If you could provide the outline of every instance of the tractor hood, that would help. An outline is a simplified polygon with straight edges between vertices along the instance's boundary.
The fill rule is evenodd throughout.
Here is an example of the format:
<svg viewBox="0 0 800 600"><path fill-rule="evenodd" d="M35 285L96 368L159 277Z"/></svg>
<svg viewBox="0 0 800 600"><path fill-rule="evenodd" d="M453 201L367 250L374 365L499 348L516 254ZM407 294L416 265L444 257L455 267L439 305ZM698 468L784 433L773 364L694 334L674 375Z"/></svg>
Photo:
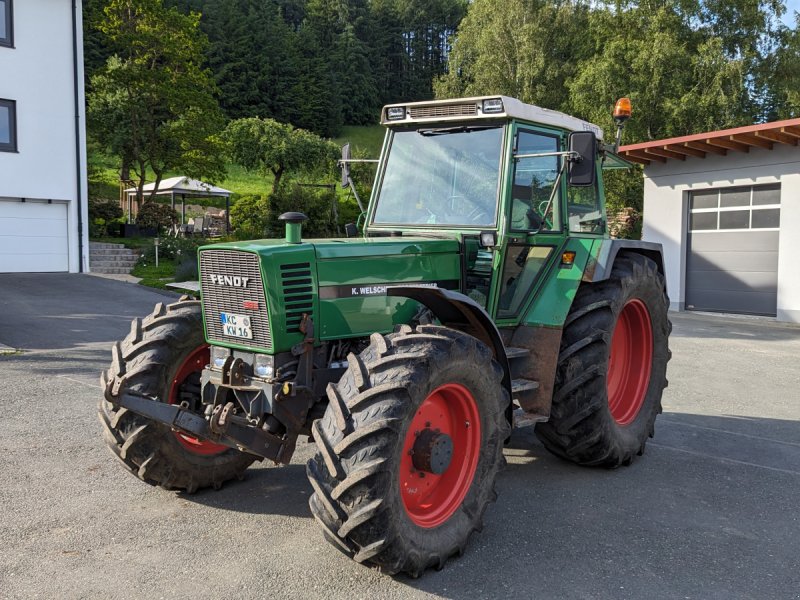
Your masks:
<svg viewBox="0 0 800 600"><path fill-rule="evenodd" d="M313 319L315 338L320 340L367 336L374 332L389 333L399 324L408 323L420 307L415 301L386 295L390 287L412 285L461 289L461 262L457 239L400 236L350 239L312 239L293 244L280 240L259 240L200 247L200 276L207 338L210 343L278 352L287 350L303 339L299 326L305 314ZM219 323L222 314L246 314L238 307L266 305L267 315L252 314L253 341L226 337ZM260 330L255 326L260 323L265 325Z"/></svg>

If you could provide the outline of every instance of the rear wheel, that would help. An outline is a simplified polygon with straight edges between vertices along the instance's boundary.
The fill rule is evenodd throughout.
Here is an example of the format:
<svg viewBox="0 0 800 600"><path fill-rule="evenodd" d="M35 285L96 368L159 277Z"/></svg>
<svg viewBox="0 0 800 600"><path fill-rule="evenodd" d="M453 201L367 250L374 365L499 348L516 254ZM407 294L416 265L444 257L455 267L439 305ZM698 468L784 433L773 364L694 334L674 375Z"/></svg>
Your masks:
<svg viewBox="0 0 800 600"><path fill-rule="evenodd" d="M243 476L245 469L257 458L225 446L174 431L170 428L112 404L107 399L128 391L156 398L170 404L183 404L186 408L200 412L200 374L209 361L209 346L204 342L201 306L198 301L184 300L167 306L158 303L153 313L143 320L134 319L129 335L112 348L112 365L100 377L106 398L99 401L98 412L106 443L127 469L145 482L167 488L192 492L205 487L219 488L226 480Z"/></svg>
<svg viewBox="0 0 800 600"><path fill-rule="evenodd" d="M309 504L327 539L357 561L375 564L388 573L404 572L416 576L429 567L441 567L451 555L462 552L471 533L481 527L484 510L495 497L495 478L504 461L501 449L510 429L504 414L510 398L501 383L502 371L485 345L469 335L442 327L426 325L413 330L409 326L390 336L372 335L371 345L358 356L348 356L349 367L339 383L328 388L329 405L324 417L314 423L312 429L319 452L308 464L308 473L314 492Z"/></svg>
<svg viewBox="0 0 800 600"><path fill-rule="evenodd" d="M655 418L661 411L661 396L667 384L666 369L669 358L668 339L671 327L667 314L668 304L663 277L652 260L637 254L619 254L608 281L581 285L565 323L558 363L550 420L537 425L536 433L547 449L557 455L582 465L593 465L613 468L630 463L634 456L643 454L647 438L653 436Z"/></svg>

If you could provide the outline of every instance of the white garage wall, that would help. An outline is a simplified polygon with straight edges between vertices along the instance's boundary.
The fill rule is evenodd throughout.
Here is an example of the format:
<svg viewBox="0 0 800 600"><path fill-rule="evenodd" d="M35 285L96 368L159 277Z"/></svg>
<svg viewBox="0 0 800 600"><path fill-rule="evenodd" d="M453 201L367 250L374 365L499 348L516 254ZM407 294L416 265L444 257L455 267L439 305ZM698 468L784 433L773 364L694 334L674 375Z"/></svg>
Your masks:
<svg viewBox="0 0 800 600"><path fill-rule="evenodd" d="M77 177L76 172L74 79L73 60L72 1L58 0L16 0L14 4L14 48L0 47L0 98L16 100L18 153L0 152L0 197L68 201L68 223L69 271L79 271L78 254L78 204L82 207L83 218L84 270L88 270L88 212L86 200L85 118L83 88L81 2L77 2L79 63L79 106L82 194L81 202L77 203Z"/></svg>
<svg viewBox="0 0 800 600"><path fill-rule="evenodd" d="M652 163L645 168L643 239L663 244L667 273L667 283L672 309L683 310L685 303L685 247L687 236L687 206L689 192L702 189L781 182L781 229L779 246L777 319L800 323L800 267L797 262L800 252L800 147L775 144L773 150L751 149L749 153L731 152L726 156L709 155L704 159L687 157L686 161L670 160L665 163Z"/></svg>

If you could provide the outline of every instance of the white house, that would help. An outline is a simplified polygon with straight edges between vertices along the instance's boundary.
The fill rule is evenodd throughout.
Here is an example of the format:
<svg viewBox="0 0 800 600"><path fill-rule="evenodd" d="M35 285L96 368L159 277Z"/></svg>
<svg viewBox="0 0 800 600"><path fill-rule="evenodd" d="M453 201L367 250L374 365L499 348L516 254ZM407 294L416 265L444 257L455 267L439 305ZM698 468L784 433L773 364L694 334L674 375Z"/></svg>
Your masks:
<svg viewBox="0 0 800 600"><path fill-rule="evenodd" d="M88 270L88 214L86 184L85 118L81 0L0 0L0 272L80 272Z"/></svg>
<svg viewBox="0 0 800 600"><path fill-rule="evenodd" d="M779 321L800 322L800 204L800 119L789 120L625 146L619 152L628 159L645 165L643 239L663 243L666 264L668 289L673 309L776 316Z"/></svg>

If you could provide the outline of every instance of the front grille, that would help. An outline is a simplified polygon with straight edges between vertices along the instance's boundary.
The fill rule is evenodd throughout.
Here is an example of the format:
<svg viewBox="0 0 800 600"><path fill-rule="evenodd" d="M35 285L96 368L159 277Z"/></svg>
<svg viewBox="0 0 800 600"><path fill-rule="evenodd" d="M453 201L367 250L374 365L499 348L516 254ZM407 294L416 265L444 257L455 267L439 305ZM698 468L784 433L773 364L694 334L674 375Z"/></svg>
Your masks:
<svg viewBox="0 0 800 600"><path fill-rule="evenodd" d="M311 272L309 263L297 263L281 265L281 274L286 314L287 332L292 333L298 332L304 314L311 314L313 309L312 284Z"/></svg>
<svg viewBox="0 0 800 600"><path fill-rule="evenodd" d="M452 104L423 106L409 107L409 111L411 118L427 118L457 116L473 116L478 114L478 108L476 103L469 104Z"/></svg>
<svg viewBox="0 0 800 600"><path fill-rule="evenodd" d="M233 250L206 250L200 252L200 262L201 284L206 331L209 340L268 349L272 349L272 339L264 288L262 281L259 258L256 254ZM233 337L224 335L220 315L223 311L251 316L252 340ZM211 275L224 276L249 277L245 288L219 284L212 281ZM247 309L244 305L246 301L258 303L258 310Z"/></svg>

